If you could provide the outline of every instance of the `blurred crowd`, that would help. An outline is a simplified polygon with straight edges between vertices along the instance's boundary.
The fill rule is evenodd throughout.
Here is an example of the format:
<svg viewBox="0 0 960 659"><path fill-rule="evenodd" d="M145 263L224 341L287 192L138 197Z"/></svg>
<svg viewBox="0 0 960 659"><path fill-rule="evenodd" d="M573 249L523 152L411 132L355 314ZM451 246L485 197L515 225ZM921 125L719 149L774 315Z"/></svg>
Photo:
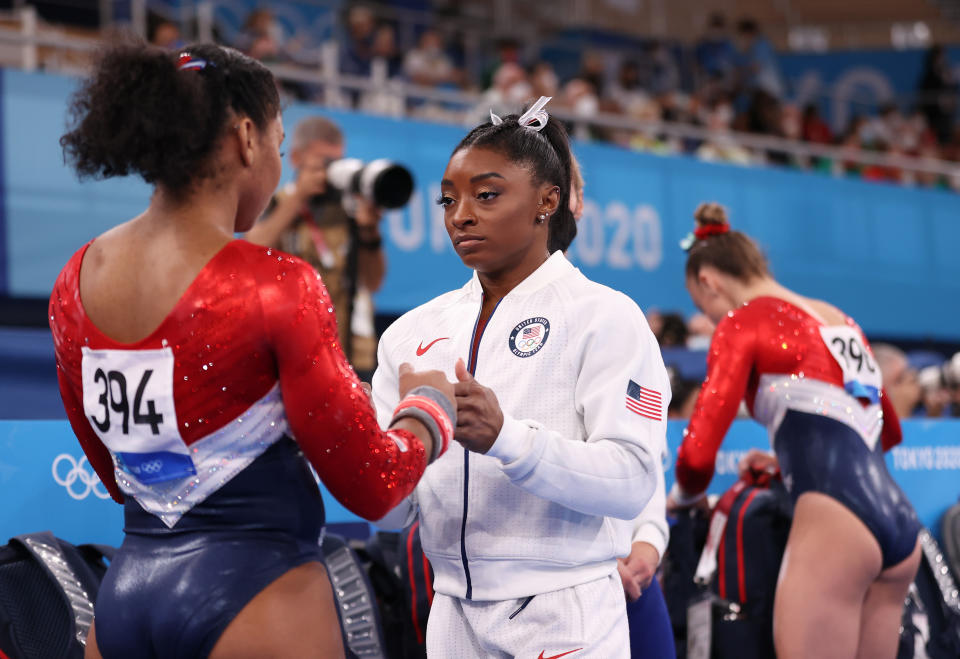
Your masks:
<svg viewBox="0 0 960 659"><path fill-rule="evenodd" d="M959 88L944 50L935 46L928 51L912 106L890 105L869 114L854 114L843 131L835 132L813 103L801 107L793 103L778 65L776 52L756 22L745 18L731 25L721 13L710 16L704 33L691 43L679 45L650 39L638 48L625 48L613 62L608 51L585 50L577 73L562 79L551 60L510 38L489 43L481 66L467 67L464 38L428 25L402 32L411 43L402 43L400 26L363 5L346 8L335 36L338 74L371 78L378 83L373 90L350 93L345 102L366 111L402 113L423 118L474 123L488 116L489 111L508 112L541 95L554 97L551 107L571 117L571 127L578 136L610 142L626 148L660 154L688 153L705 160L745 165L768 164L807 169L869 180L960 190L960 177L904 170L887 164L865 165L837 157L798 156L789 150L749 148L735 138L736 131L837 148L851 154L864 151L934 160L960 161L960 128L956 121ZM288 35L270 8L253 11L231 45L265 62L316 68L320 58L299 39ZM407 99L389 90L389 81L401 81L435 89L471 92L481 100L470 108L446 99ZM332 103L322 85L290 81L285 90L295 99ZM176 24L156 19L151 27L151 39L161 46L176 47L180 42ZM589 123L600 114L633 119L649 126L638 129L616 129ZM662 121L693 125L704 129L698 138L678 137L657 124Z"/></svg>

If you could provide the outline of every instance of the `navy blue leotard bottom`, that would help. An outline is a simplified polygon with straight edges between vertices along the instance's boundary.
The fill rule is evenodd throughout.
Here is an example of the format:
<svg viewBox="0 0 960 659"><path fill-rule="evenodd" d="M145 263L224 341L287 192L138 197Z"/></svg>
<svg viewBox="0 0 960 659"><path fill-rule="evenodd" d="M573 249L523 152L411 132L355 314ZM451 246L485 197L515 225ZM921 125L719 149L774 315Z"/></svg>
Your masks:
<svg viewBox="0 0 960 659"><path fill-rule="evenodd" d="M257 593L289 570L304 563L323 560L318 541L324 521L322 500L314 477L294 440L284 437L242 471L190 511L171 529L128 496L125 505L125 538L106 575L95 605L96 641L104 659L136 657L207 657L228 624Z"/></svg>
<svg viewBox="0 0 960 659"><path fill-rule="evenodd" d="M921 526L913 507L889 473L879 440L874 449L870 449L858 433L845 424L828 417L790 410L786 414L774 437L774 448L794 504L801 494L810 491L823 493L840 502L855 514L868 528L879 544L884 568L898 564L913 552Z"/></svg>

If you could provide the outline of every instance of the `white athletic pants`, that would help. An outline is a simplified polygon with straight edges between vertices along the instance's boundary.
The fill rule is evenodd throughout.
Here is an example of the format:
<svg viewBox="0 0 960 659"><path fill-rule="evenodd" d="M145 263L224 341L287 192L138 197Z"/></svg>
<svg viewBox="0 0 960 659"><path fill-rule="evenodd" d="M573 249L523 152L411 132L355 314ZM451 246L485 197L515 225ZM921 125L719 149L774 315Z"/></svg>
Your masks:
<svg viewBox="0 0 960 659"><path fill-rule="evenodd" d="M473 602L436 593L429 615L427 633L427 654L430 659L502 658L545 659L564 656L569 659L630 659L629 636L624 593L619 575L616 571L607 577L583 584L526 598L501 601Z"/></svg>

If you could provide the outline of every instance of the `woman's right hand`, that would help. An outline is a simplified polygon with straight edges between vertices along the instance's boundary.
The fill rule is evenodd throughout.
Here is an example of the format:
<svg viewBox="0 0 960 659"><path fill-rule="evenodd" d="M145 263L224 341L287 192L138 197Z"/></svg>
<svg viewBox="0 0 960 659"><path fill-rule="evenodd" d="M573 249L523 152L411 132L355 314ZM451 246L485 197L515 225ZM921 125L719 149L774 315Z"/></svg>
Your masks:
<svg viewBox="0 0 960 659"><path fill-rule="evenodd" d="M753 448L739 461L738 467L740 479L752 482L766 478L767 480L779 472L779 464L776 456L765 451Z"/></svg>
<svg viewBox="0 0 960 659"><path fill-rule="evenodd" d="M398 368L399 382L399 396L401 400L413 389L420 386L431 386L443 393L450 401L452 406L456 408L455 392L453 383L449 382L445 374L440 370L415 371L409 363L404 362Z"/></svg>

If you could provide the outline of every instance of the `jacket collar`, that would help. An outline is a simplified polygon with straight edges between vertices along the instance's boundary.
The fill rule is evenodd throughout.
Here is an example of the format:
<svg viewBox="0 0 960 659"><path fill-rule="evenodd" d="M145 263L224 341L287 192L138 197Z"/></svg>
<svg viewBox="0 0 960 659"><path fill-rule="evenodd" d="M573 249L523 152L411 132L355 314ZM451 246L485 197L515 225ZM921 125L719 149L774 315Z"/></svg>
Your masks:
<svg viewBox="0 0 960 659"><path fill-rule="evenodd" d="M514 288L504 297L523 296L532 294L576 269L566 258L561 250L557 250L536 270ZM476 271L474 271L472 278L466 285L466 289L470 297L482 297L483 291Z"/></svg>

